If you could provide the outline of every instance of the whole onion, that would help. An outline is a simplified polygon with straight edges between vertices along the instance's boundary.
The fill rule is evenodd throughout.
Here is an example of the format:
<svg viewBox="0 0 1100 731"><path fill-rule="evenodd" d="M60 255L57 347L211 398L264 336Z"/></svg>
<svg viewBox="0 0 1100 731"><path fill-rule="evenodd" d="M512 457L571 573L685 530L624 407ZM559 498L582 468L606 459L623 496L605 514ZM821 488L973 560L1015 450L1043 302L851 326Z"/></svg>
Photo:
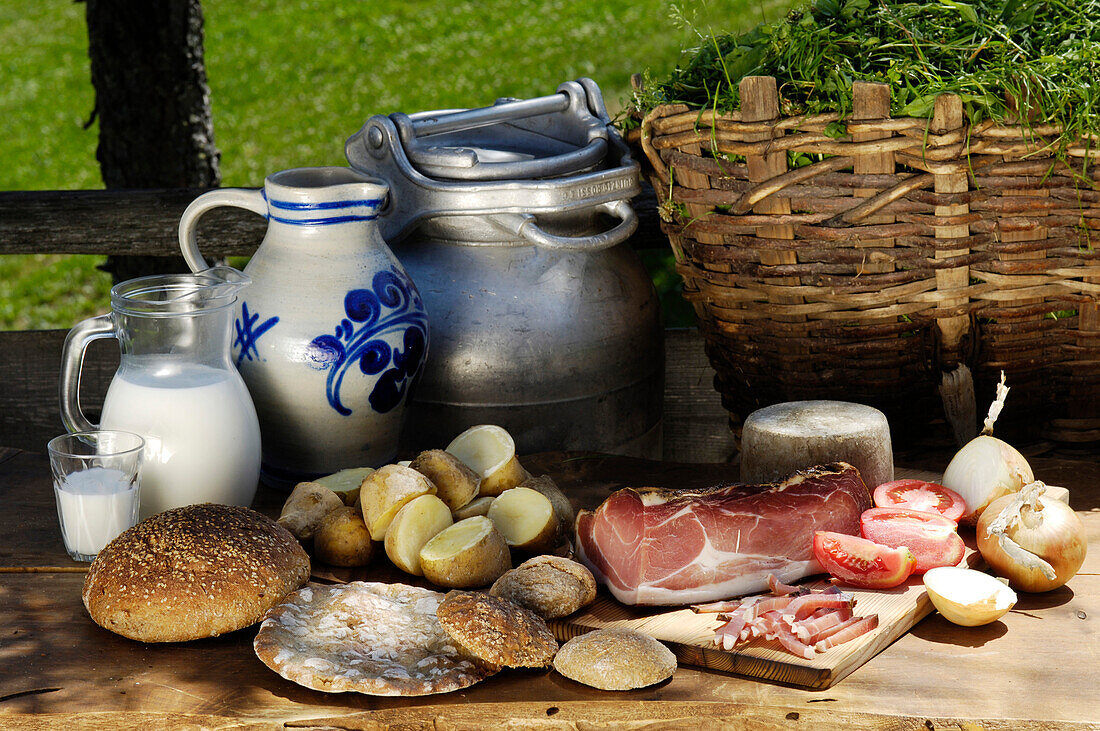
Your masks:
<svg viewBox="0 0 1100 731"><path fill-rule="evenodd" d="M1003 496L1018 492L1025 485L1035 480L1032 469L1023 455L1011 445L993 436L981 435L968 442L954 457L945 470L941 484L958 493L966 501L967 511L960 520L961 524L974 524L990 503Z"/></svg>
<svg viewBox="0 0 1100 731"><path fill-rule="evenodd" d="M996 574L1008 579L1013 588L1028 592L1044 592L1060 587L1075 575L1084 562L1087 548L1083 523L1067 504L1042 494L1046 485L1034 481L1017 494L1004 496L992 502L982 514L977 526L977 544L980 552Z"/></svg>

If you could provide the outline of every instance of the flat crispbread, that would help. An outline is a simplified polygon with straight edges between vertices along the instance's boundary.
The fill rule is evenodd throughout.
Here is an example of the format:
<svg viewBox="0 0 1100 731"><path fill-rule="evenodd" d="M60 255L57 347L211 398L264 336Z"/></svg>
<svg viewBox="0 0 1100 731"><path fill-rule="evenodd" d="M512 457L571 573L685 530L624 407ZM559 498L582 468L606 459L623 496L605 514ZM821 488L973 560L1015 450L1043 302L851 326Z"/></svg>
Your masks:
<svg viewBox="0 0 1100 731"><path fill-rule="evenodd" d="M259 659L282 677L309 688L326 692L357 692L373 695L415 696L449 692L471 686L496 672L497 668L462 653L437 620L437 609L444 597L440 593L407 585L372 582L353 582L348 584L328 585L311 584L291 594L285 602L268 611L253 646Z"/></svg>

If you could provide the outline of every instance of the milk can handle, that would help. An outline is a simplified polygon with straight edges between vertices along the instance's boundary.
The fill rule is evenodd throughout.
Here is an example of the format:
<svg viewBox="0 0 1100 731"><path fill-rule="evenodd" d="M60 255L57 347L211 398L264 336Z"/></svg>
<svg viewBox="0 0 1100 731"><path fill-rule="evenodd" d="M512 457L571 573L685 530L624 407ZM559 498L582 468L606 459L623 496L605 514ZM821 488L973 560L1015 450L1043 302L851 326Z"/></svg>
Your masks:
<svg viewBox="0 0 1100 731"><path fill-rule="evenodd" d="M537 225L535 217L529 214L499 214L489 218L492 223L502 229L521 237L530 243L544 248L566 250L601 250L621 243L634 233L638 222L633 208L625 200L601 204L598 208L612 216L620 219L620 223L608 231L596 235L577 237L561 236L548 233Z"/></svg>
<svg viewBox="0 0 1100 731"><path fill-rule="evenodd" d="M97 425L92 424L84 415L79 404L79 392L82 367L87 346L94 340L116 337L113 315L107 314L84 320L76 325L67 335L63 346L62 357L62 368L60 380L60 400L62 421L67 431L71 433L96 429Z"/></svg>
<svg viewBox="0 0 1100 731"><path fill-rule="evenodd" d="M205 213L214 208L224 206L238 207L254 212L267 218L268 214L267 202L262 189L248 189L227 188L208 191L195 199L185 210L181 217L178 232L178 238L182 254L191 270L196 273L210 268L199 251L197 239L197 226L199 218Z"/></svg>

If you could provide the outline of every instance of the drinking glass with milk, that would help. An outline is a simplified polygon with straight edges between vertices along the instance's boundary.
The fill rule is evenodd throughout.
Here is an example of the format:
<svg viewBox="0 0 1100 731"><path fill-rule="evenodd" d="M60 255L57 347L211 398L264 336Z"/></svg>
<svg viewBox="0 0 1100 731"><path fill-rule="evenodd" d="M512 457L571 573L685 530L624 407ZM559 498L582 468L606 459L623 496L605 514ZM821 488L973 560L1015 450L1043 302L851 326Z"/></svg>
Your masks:
<svg viewBox="0 0 1100 731"><path fill-rule="evenodd" d="M117 284L111 291L112 313L80 322L66 337L61 376L61 417L69 432L96 429L79 407L79 376L85 349L93 339L117 338L121 353L120 363L106 394L99 428L132 431L144 437L140 517L144 518L168 509L203 502L249 506L256 492L260 465L260 434L256 412L246 386L231 361L230 346L233 327L233 307L238 291L249 284L248 276L230 267L215 267L196 274L175 274L144 277Z"/></svg>
<svg viewBox="0 0 1100 731"><path fill-rule="evenodd" d="M114 538L137 523L139 510L139 477L144 441L139 435L124 431L98 430L64 435L55 438L47 444L61 530L66 550L75 561L91 561Z"/></svg>

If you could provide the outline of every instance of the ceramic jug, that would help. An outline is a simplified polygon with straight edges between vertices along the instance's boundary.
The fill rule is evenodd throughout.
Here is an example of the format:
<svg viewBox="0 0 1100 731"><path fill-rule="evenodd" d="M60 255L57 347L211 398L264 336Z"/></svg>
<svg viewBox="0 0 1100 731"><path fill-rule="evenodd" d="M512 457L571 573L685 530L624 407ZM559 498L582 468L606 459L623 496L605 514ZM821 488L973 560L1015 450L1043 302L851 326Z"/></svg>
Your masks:
<svg viewBox="0 0 1100 731"><path fill-rule="evenodd" d="M80 410L78 398L79 379L85 348L94 339L117 338L122 358L106 394L99 428L134 432L145 438L140 479L140 516L144 518L167 509L204 502L249 506L257 488L260 465L260 435L256 412L242 379L233 366L229 346L234 304L239 291L248 284L248 277L230 267L216 267L198 274L179 274L144 277L120 283L111 290L112 313L81 322L69 332L64 345L61 379L61 410L63 422L70 433L96 428Z"/></svg>
<svg viewBox="0 0 1100 731"><path fill-rule="evenodd" d="M196 241L196 223L206 211L219 206L238 206L263 216L269 221L265 237L244 271L254 283L236 307L232 353L257 407L263 443L263 480L280 488L348 467L377 466L395 459L407 394L419 375L428 347L428 321L420 294L379 233L375 220L389 192L385 183L343 167L288 169L268 176L262 189L219 189L202 194L184 212L178 230L183 256L195 272L207 268Z"/></svg>

